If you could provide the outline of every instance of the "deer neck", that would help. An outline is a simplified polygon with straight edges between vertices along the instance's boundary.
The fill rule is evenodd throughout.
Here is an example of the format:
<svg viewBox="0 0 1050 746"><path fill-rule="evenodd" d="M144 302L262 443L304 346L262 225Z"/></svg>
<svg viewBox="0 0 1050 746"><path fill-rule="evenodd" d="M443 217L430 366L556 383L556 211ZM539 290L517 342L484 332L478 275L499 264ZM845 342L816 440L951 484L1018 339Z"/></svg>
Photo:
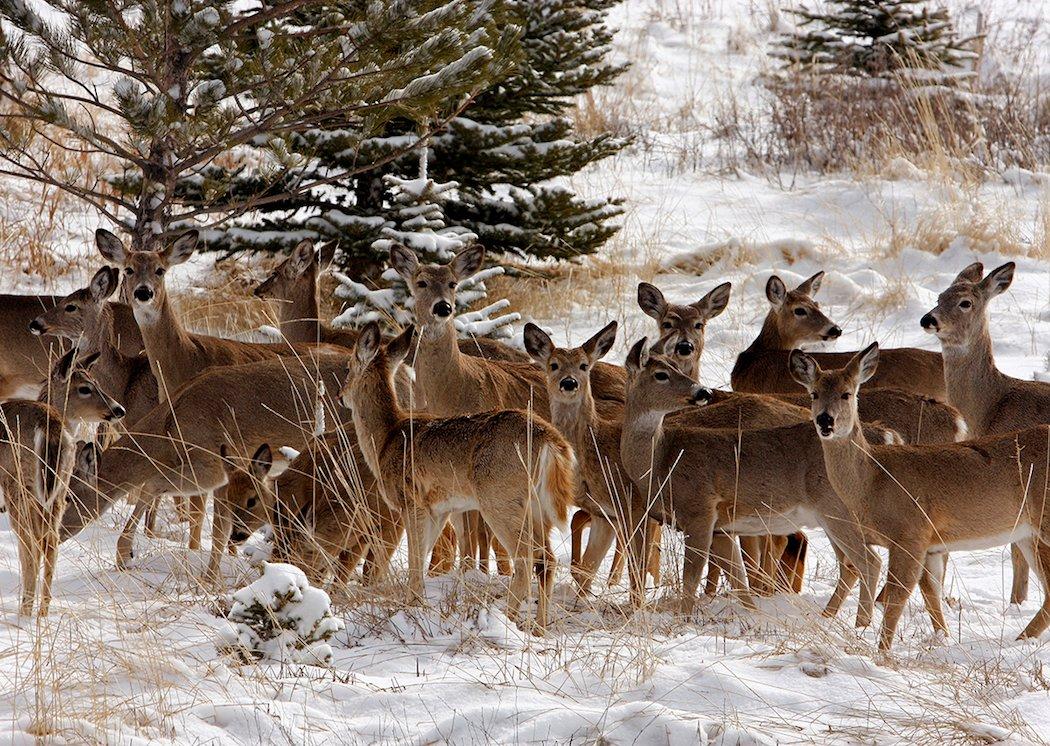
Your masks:
<svg viewBox="0 0 1050 746"><path fill-rule="evenodd" d="M588 391L579 397L577 401L570 404L552 397L550 401L551 422L578 451L589 449L593 448L592 437L592 432L597 425L597 415L592 394Z"/></svg>
<svg viewBox="0 0 1050 746"><path fill-rule="evenodd" d="M432 322L423 328L420 340L413 364L417 382L422 391L427 402L442 400L441 391L474 385L467 381L463 361L464 355L459 351L457 334L453 322Z"/></svg>
<svg viewBox="0 0 1050 746"><path fill-rule="evenodd" d="M848 437L835 439L820 439L829 480L837 494L861 497L867 493L868 489L876 477L878 467L871 454L870 445L864 435L859 419L855 418L853 427Z"/></svg>
<svg viewBox="0 0 1050 746"><path fill-rule="evenodd" d="M628 395L624 417L620 452L621 462L630 477L643 492L654 492L659 486L660 475L652 472L659 467L666 444L663 424L665 415L642 407Z"/></svg>
<svg viewBox="0 0 1050 746"><path fill-rule="evenodd" d="M1005 388L1006 378L996 367L990 334L985 326L968 344L958 345L942 344L946 387L949 403L960 411L973 437L982 435L990 410L1000 398Z"/></svg>
<svg viewBox="0 0 1050 746"><path fill-rule="evenodd" d="M775 312L771 309L765 318L763 325L758 336L748 348L746 353L757 353L772 350L780 350L789 349L789 344L780 330Z"/></svg>
<svg viewBox="0 0 1050 746"><path fill-rule="evenodd" d="M281 331L287 341L295 343L302 342L306 343L318 341L320 334L320 318L316 287L316 276L311 274L309 278L304 278L301 282L297 283L287 297L281 300L279 318Z"/></svg>
<svg viewBox="0 0 1050 746"><path fill-rule="evenodd" d="M355 386L352 398L352 416L358 441L369 467L378 479L381 475L381 451L390 436L401 424L405 418L405 414L398 403L390 377L377 375L375 371L367 371L368 379L360 382Z"/></svg>
<svg viewBox="0 0 1050 746"><path fill-rule="evenodd" d="M162 401L182 383L182 371L192 367L190 357L195 349L189 336L174 312L166 295L164 299L155 309L143 309L137 304L133 305L135 319L140 329L145 350L158 385L159 396Z"/></svg>

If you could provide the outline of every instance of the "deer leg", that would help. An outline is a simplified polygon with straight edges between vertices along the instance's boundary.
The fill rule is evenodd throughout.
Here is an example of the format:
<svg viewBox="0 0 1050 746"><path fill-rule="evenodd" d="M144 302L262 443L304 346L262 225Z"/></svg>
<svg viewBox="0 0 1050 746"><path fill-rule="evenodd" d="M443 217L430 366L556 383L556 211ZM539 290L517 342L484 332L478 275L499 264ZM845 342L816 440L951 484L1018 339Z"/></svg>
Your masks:
<svg viewBox="0 0 1050 746"><path fill-rule="evenodd" d="M648 525L649 532L650 550L647 556L647 567L649 574L653 579L654 585L658 586L661 581L661 548L662 532L660 524L655 521L649 520Z"/></svg>
<svg viewBox="0 0 1050 746"><path fill-rule="evenodd" d="M831 617L836 615L842 602L852 588L854 581L851 575L858 573L861 581L860 596L856 619L856 627L862 628L870 625L874 609L874 589L877 584L881 561L876 553L866 544L860 528L850 516L840 517L829 516L823 527L832 543L839 561L839 577L835 590L824 611L824 616Z"/></svg>
<svg viewBox="0 0 1050 746"><path fill-rule="evenodd" d="M590 524L592 519L590 514L587 510L579 509L573 515L570 523L571 535L571 557L570 564L571 572L574 576L582 558L583 548L582 542L583 538L583 530Z"/></svg>
<svg viewBox="0 0 1050 746"><path fill-rule="evenodd" d="M206 512L207 494L196 494L186 498L188 505L188 517L190 530L188 548L195 551L200 549L201 545L201 540Z"/></svg>
<svg viewBox="0 0 1050 746"><path fill-rule="evenodd" d="M590 524L590 532L586 548L577 567L573 569L572 574L578 585L579 595L584 596L590 593L592 584L600 564L606 555L615 537L616 532L610 522L601 516L592 516Z"/></svg>
<svg viewBox="0 0 1050 746"><path fill-rule="evenodd" d="M1027 601L1028 591L1030 566L1020 545L1021 541L1011 545L1012 582L1010 598L1010 603L1019 605Z"/></svg>
<svg viewBox="0 0 1050 746"><path fill-rule="evenodd" d="M5 489L5 495L9 505L12 526L18 543L18 552L21 574L21 594L19 614L23 616L30 616L33 610L40 567L39 563L40 545L30 512L41 508L32 495L13 495L13 490Z"/></svg>
<svg viewBox="0 0 1050 746"><path fill-rule="evenodd" d="M787 541L785 547L778 557L779 576L786 580L786 592L797 594L801 593L804 577L805 561L808 550L808 539L804 533L798 532L783 538Z"/></svg>
<svg viewBox="0 0 1050 746"><path fill-rule="evenodd" d="M134 555L133 548L134 536L141 518L148 508L158 498L140 492L139 498L134 504L131 516L127 520L117 541L116 552L116 563L117 569L122 570L126 569L129 561Z"/></svg>
<svg viewBox="0 0 1050 746"><path fill-rule="evenodd" d="M48 522L42 536L43 573L39 613L40 617L46 617L49 612L50 603L52 598L52 587L54 574L57 561L58 543L57 516L48 516Z"/></svg>
<svg viewBox="0 0 1050 746"><path fill-rule="evenodd" d="M708 560L716 516L713 507L706 510L700 510L689 526L685 527L685 555L683 565L683 596L681 600L681 613L691 615L695 605L696 593L704 567ZM644 568L644 556L642 565Z"/></svg>
<svg viewBox="0 0 1050 746"><path fill-rule="evenodd" d="M765 556L768 551L768 544L762 536L738 536L739 552L742 558L748 583L753 588L756 595L767 596L772 594L772 574L766 574L766 570L771 568L771 563L765 562Z"/></svg>
<svg viewBox="0 0 1050 746"><path fill-rule="evenodd" d="M859 576L858 571L835 542L831 543L836 556L838 567L838 577L835 588L821 615L827 618L832 618L836 617L843 602L851 591Z"/></svg>
<svg viewBox="0 0 1050 746"><path fill-rule="evenodd" d="M704 592L705 595L712 596L717 593L722 573L730 568L734 552L740 549L733 546L737 544L737 537L725 533L717 530L712 537L711 547Z"/></svg>
<svg viewBox="0 0 1050 746"><path fill-rule="evenodd" d="M152 503L147 509L145 513L145 518L144 533L147 538L157 538L159 534L157 530L157 518L158 514L159 500Z"/></svg>
<svg viewBox="0 0 1050 746"><path fill-rule="evenodd" d="M221 563L222 557L226 552L232 527L232 508L225 500L213 499L213 521L210 554L206 574L206 578L209 583L217 584L220 577Z"/></svg>
<svg viewBox="0 0 1050 746"><path fill-rule="evenodd" d="M1020 543L1020 547L1043 588L1044 596L1042 605L1033 618L1020 634L1017 639L1034 638L1042 634L1050 624L1050 545L1038 537Z"/></svg>
<svg viewBox="0 0 1050 746"><path fill-rule="evenodd" d="M942 599L944 569L946 565L946 553L939 553L935 554L927 553L919 580L919 585L923 598L925 606L935 630L945 635L949 633L947 624L944 617Z"/></svg>
<svg viewBox="0 0 1050 746"><path fill-rule="evenodd" d="M455 559L457 550L459 533L449 521L443 528L434 546L430 559L428 570L430 575L442 575L451 572L455 566Z"/></svg>
<svg viewBox="0 0 1050 746"><path fill-rule="evenodd" d="M879 634L879 649L886 652L891 648L895 632L906 603L914 589L920 575L926 553L924 548L917 541L899 542L890 549L885 608L882 627Z"/></svg>
<svg viewBox="0 0 1050 746"><path fill-rule="evenodd" d="M536 532L535 540L539 554L534 565L534 569L537 576L539 589L536 625L536 635L543 635L549 623L549 611L552 598L554 577L557 561L550 542L549 535L542 529Z"/></svg>

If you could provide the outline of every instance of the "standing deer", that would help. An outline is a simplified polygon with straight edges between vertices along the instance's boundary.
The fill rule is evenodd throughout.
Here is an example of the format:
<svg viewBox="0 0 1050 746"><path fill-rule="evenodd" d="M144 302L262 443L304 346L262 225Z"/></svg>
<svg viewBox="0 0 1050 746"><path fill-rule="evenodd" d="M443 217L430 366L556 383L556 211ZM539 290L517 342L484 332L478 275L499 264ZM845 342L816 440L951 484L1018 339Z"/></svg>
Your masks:
<svg viewBox="0 0 1050 746"><path fill-rule="evenodd" d="M946 551L988 548L1017 541L1035 566L1044 590L1044 603L1019 637L1038 637L1050 623L1050 512L1047 498L1050 487L1050 429L1047 425L961 443L918 446L893 446L870 444L861 432L857 412L857 398L864 395L861 386L876 373L880 349L874 343L856 355L843 369L824 372L813 357L795 350L790 361L792 376L811 393L813 420L822 445L829 480L844 502L851 505L869 540L889 547L889 568L883 624L879 634L879 649L889 651L904 606L925 566L930 576L936 575ZM942 632L948 631L942 618L934 624Z"/></svg>
<svg viewBox="0 0 1050 746"><path fill-rule="evenodd" d="M54 365L47 381L41 390L38 401L48 404L57 411L64 424L71 429L79 425L91 426L119 420L127 414L124 407L116 400L105 392L93 377L92 372L99 359L98 353L78 357L78 351L74 348L63 355Z"/></svg>
<svg viewBox="0 0 1050 746"><path fill-rule="evenodd" d="M546 626L556 560L548 539L551 527L565 525L575 491L573 454L571 447L552 425L523 411L507 409L466 416L439 417L411 414L402 409L394 394L392 372L412 349L413 326L387 344L382 344L378 325L371 323L364 328L352 355L349 374L342 392L344 404L351 408L358 442L388 504L403 514L408 535L410 590L416 599L423 599L423 561L450 513L473 509L478 511L511 557L514 566L506 615L516 623L530 583L530 568L535 568L540 588L535 631L542 633Z"/></svg>
<svg viewBox="0 0 1050 746"><path fill-rule="evenodd" d="M995 363L987 313L988 301L1010 288L1016 265L1011 261L983 276L983 265L979 262L967 266L938 298L937 305L920 320L925 331L936 335L942 344L948 400L961 412L973 437L1002 434L1050 423L1050 384L1013 378L1000 372ZM1014 544L1012 551L1013 578L1010 603L1021 604L1027 599L1029 567L1021 548Z"/></svg>
<svg viewBox="0 0 1050 746"><path fill-rule="evenodd" d="M800 389L787 373L788 357L792 349L811 343L836 339L841 336L842 330L824 314L813 298L819 290L824 274L820 271L790 291L776 274L767 281L766 294L771 306L758 337L737 359L731 374L731 387L737 391L761 393L798 393ZM942 401L946 399L943 361L939 353L914 348L884 350L884 364L876 377L869 381L867 387L893 387ZM845 366L854 352L815 353L814 358L826 366Z"/></svg>
<svg viewBox="0 0 1050 746"><path fill-rule="evenodd" d="M45 403L23 400L14 400L0 404L0 481L12 529L17 539L22 586L19 614L31 615L37 595L37 585L41 577L39 615L47 616L52 595L51 590L58 549L58 529L66 504L66 493L75 455L73 445L65 429L59 413Z"/></svg>

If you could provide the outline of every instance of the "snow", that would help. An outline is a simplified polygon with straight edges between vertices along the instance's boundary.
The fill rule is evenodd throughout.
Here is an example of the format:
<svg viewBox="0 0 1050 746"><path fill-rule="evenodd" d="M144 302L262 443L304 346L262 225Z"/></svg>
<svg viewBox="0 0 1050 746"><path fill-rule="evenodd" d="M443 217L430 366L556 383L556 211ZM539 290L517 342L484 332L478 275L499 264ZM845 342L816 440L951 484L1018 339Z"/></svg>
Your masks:
<svg viewBox="0 0 1050 746"><path fill-rule="evenodd" d="M426 608L406 607L399 589L330 589L333 620L344 626L327 640L332 656L326 667L287 660L248 662L225 652L237 595L269 599L275 589L302 594L313 620L324 605L294 570L277 569L261 586L257 563L266 552L260 536L250 541L254 557L224 557L222 590L201 585L206 554L185 549L186 527L162 519L159 539L139 538L130 570L118 573L113 564L116 540L127 511L122 505L60 549L51 616L43 621L17 618L18 560L6 513L0 522L0 742L30 743L41 733L59 743L547 743L674 744L1047 742L1050 730L1050 640L1014 641L1042 601L1036 580L1024 605L1009 606L1009 548L952 554L947 578L949 636L935 637L917 593L905 611L892 657L877 655L874 629L854 630L855 593L833 621L819 616L836 578L833 554L822 534L813 532L804 594L761 599L753 612L722 596L702 604L691 621L673 616L674 588L651 593L651 609L624 616L625 589L596 582L597 597L577 600L568 576L568 536L554 535L559 564L551 629L543 640L525 637L501 612L508 580L470 573L428 579ZM828 271L817 299L846 332L833 349L858 349L869 342L939 348L917 323L958 270L972 261L1018 263L1014 285L990 307L998 365L1014 376L1046 378L1050 351L1050 268L1044 224L1049 174L1015 168L974 181L924 172L920 164L897 158L883 172L824 176L718 171L704 127L729 91L753 107L769 35L764 2L630 0L613 10L616 54L633 60L630 115L643 130L636 147L571 180L585 199L615 194L628 200L623 229L607 249L611 274L538 322L560 343L579 343L613 317L622 327L610 360L622 360L628 343L655 331L633 300L637 279L651 280L674 302L692 302L723 281L734 283L728 310L709 324L700 377L706 385L726 386L734 356L751 341L765 312L764 283L774 271L791 285L819 270ZM63 255L82 258L83 272L60 279L57 293L81 284L95 267L90 241L95 216L70 214L57 241ZM981 3L1006 32L1041 16L1041 3ZM53 289L19 270L0 275L4 293ZM671 579L681 572L682 539L665 536L664 573ZM200 284L208 267L205 259L171 272L178 284ZM371 308L393 309L390 289L368 298ZM1035 27L1036 54L1044 56L1046 25ZM15 199L0 204L6 215L29 208ZM394 575L405 577L404 549L395 558ZM344 283L353 299L373 291ZM538 309L511 308L528 320Z"/></svg>

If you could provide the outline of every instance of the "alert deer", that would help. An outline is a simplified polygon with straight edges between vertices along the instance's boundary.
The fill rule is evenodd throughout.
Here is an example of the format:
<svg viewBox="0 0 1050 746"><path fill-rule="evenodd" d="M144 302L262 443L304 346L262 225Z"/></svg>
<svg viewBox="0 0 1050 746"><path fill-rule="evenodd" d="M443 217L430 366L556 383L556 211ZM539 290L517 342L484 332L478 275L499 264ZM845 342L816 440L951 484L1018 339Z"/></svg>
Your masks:
<svg viewBox="0 0 1050 746"><path fill-rule="evenodd" d="M121 331L116 321L116 310L123 306L108 302L119 286L119 271L112 267L103 267L96 272L87 287L79 289L61 299L50 309L35 318L32 324L38 334L74 341L81 354L97 356L91 372L103 390L122 404L126 412L126 423L133 424L158 404L157 382L150 368L148 357L137 352L131 355L125 353L120 347Z"/></svg>
<svg viewBox="0 0 1050 746"><path fill-rule="evenodd" d="M786 373L790 351L805 344L839 338L842 332L822 311L813 298L819 290L824 273L818 272L790 292L779 277L774 275L767 281L766 294L771 306L758 337L737 359L731 375L731 387L737 391L761 393L799 393L800 389ZM884 365L877 376L867 383L867 388L892 387L944 401L946 397L943 361L939 353L913 348L884 350ZM815 359L829 366L842 366L853 356L852 352L814 354Z"/></svg>
<svg viewBox="0 0 1050 746"><path fill-rule="evenodd" d="M728 304L732 286L728 282L720 284L699 300L687 305L668 303L660 290L652 284L641 282L637 289L637 301L640 308L657 322L659 335L654 345L655 350L673 359L681 371L696 381L700 381L700 360L704 347L707 322L721 314Z"/></svg>
<svg viewBox="0 0 1050 746"><path fill-rule="evenodd" d="M520 410L502 410L466 416L440 418L410 414L401 408L394 394L392 372L411 350L414 329L410 327L388 344L382 344L378 326L371 322L362 332L351 359L350 370L342 394L344 403L351 408L359 444L388 504L403 514L408 535L410 590L417 599L422 599L424 559L450 513L476 509L512 558L513 570L507 610L508 618L518 622L521 603L528 591L531 568L535 568L540 587L536 626L540 634L546 626L556 560L548 539L551 527L565 524L575 491L573 449L551 424Z"/></svg>
<svg viewBox="0 0 1050 746"><path fill-rule="evenodd" d="M277 265L269 276L253 291L257 298L272 300L278 304L280 328L285 339L290 342L322 342L351 348L358 337L356 330L334 329L320 320L317 290L321 265L330 263L335 245L331 242L316 248L311 240L305 240L297 244L290 256ZM495 340L483 337L458 340L459 350L465 354L492 360L507 360L528 363L528 357L519 351Z"/></svg>
<svg viewBox="0 0 1050 746"><path fill-rule="evenodd" d="M861 385L875 374L879 360L879 347L875 343L856 355L843 369L824 372L811 356L796 350L791 357L791 375L811 392L813 420L822 445L828 477L836 492L853 507L869 541L889 547L889 571L883 624L879 636L879 649L889 650L903 609L925 565L928 570L947 551L987 548L1017 541L1033 563L1044 588L1044 603L1019 637L1038 637L1050 623L1050 513L1046 499L1050 488L1050 427L1044 425L1004 435L991 436L961 443L920 446L889 446L872 444L862 436L857 415L857 398L864 395ZM934 625L946 632L943 619Z"/></svg>
<svg viewBox="0 0 1050 746"><path fill-rule="evenodd" d="M262 443L277 442L295 447L305 445L317 429L335 422L347 413L324 398L322 387L332 393L341 385L347 356L317 353L299 358L280 358L235 366L216 367L201 374L137 422L134 429L103 452L99 472L99 491L76 489L76 509L67 511L61 530L65 540L110 507L116 500L141 493L117 543L117 565L123 569L131 556L134 533L144 511L161 496L208 494L223 486L227 479L222 452L225 446L228 457L254 453ZM227 545L232 519L230 508L222 500L216 501L208 579L215 580Z"/></svg>
<svg viewBox="0 0 1050 746"><path fill-rule="evenodd" d="M381 498L376 481L366 466L351 425L316 439L276 477L271 477L274 456L268 443L260 446L246 465L227 460L228 482L216 495L231 505L233 518L232 540L242 542L259 526L269 523L273 530L273 561L293 563L302 568L312 582L321 583L329 573L338 585L345 585L360 560L365 557L364 579L366 584L376 583L385 576L392 556L401 539L403 528L399 513L391 509Z"/></svg>
<svg viewBox="0 0 1050 746"><path fill-rule="evenodd" d="M984 275L983 264L975 263L965 268L938 298L937 305L921 318L922 329L937 336L942 344L948 400L960 410L972 435L976 437L1013 432L1050 422L1050 384L1013 378L1000 372L996 366L988 323L987 308L991 299L1006 291L1013 281L1015 263L1009 262ZM1020 604L1027 598L1029 568L1023 552L1015 545L1012 549L1013 579L1010 602Z"/></svg>
<svg viewBox="0 0 1050 746"><path fill-rule="evenodd" d="M80 425L97 425L103 422L113 422L125 417L126 411L121 404L106 393L92 376L92 372L98 361L98 352L81 357L75 348L63 355L54 365L47 381L41 390L38 401L48 404L57 411L64 424L70 428Z"/></svg>
<svg viewBox="0 0 1050 746"><path fill-rule="evenodd" d="M305 355L317 346L307 344L271 344L244 342L188 332L175 314L167 296L165 278L167 270L188 260L198 244L198 232L190 229L160 251L128 251L117 236L102 228L95 232L97 248L105 259L123 267L125 283L130 292L132 308L140 330L151 369L158 382L158 397L163 402L183 384L211 367L237 365L285 356ZM340 348L332 347L330 351L337 352Z"/></svg>
<svg viewBox="0 0 1050 746"><path fill-rule="evenodd" d="M709 397L708 392L678 370L670 358L649 352L645 338L634 345L627 358L627 402L620 450L621 462L649 509L650 516L684 531L686 551L683 580L683 609L690 612L715 529L742 535L789 534L799 526L822 527L848 562L840 562L840 580L824 612L834 616L856 578L853 567L861 571L862 599L857 618L858 626L870 623L879 561L864 544L864 537L849 504L839 498L823 473L821 445L808 422L761 430L699 428L665 422L667 414ZM746 583L738 557L734 559L729 576L736 591L746 597ZM879 439L896 436L885 428L867 427L869 435ZM635 557L644 556L645 546L636 540L630 548Z"/></svg>
<svg viewBox="0 0 1050 746"><path fill-rule="evenodd" d="M74 458L74 445L65 430L60 414L45 403L23 400L0 403L0 487L3 491L12 529L17 539L22 585L19 614L31 615L37 596L37 585L41 580L39 596L39 616L47 616L49 609L52 584L58 549L58 529L66 503L66 493Z"/></svg>

